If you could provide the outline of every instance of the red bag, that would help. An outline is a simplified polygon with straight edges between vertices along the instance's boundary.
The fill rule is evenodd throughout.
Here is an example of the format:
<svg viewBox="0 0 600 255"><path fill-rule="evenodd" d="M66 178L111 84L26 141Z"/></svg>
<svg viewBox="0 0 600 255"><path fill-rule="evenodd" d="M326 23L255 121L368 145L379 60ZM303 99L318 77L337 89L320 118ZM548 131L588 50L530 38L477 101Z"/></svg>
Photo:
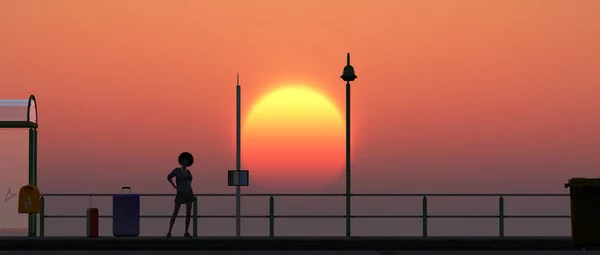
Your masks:
<svg viewBox="0 0 600 255"><path fill-rule="evenodd" d="M97 208L92 208L91 205L92 207L91 196L90 198L90 208L87 209L87 237L98 237L99 235L99 209Z"/></svg>

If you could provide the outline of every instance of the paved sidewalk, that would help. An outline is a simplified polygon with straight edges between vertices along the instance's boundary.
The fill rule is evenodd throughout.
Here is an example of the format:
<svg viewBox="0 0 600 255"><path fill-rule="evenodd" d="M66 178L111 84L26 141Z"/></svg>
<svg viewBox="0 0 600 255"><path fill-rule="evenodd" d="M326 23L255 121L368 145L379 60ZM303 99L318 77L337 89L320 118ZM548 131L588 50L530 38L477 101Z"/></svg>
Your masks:
<svg viewBox="0 0 600 255"><path fill-rule="evenodd" d="M378 251L288 251L0 251L0 255L600 255L600 251Z"/></svg>

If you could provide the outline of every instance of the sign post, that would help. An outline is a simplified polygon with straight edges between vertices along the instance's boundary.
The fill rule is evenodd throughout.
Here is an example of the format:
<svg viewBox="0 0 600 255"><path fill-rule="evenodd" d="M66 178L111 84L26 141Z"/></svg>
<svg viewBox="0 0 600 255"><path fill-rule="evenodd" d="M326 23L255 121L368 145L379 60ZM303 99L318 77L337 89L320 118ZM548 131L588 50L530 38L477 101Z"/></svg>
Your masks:
<svg viewBox="0 0 600 255"><path fill-rule="evenodd" d="M228 186L236 186L236 235L238 238L241 234L240 232L241 218L241 186L249 186L249 170L228 170Z"/></svg>
<svg viewBox="0 0 600 255"><path fill-rule="evenodd" d="M242 170L241 167L241 87L239 83L239 72L236 78L236 169L228 171L228 186L236 186L236 237L241 237L241 186L248 186L249 182L249 174L248 170Z"/></svg>

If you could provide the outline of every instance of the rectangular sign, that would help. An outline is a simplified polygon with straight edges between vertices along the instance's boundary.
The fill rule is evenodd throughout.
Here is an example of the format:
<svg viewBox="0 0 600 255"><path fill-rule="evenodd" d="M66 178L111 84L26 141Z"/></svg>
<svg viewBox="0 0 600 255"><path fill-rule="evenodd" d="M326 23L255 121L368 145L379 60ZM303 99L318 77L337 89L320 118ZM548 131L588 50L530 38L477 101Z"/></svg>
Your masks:
<svg viewBox="0 0 600 255"><path fill-rule="evenodd" d="M240 171L234 170L229 170L228 173L228 186L248 186L249 184L249 171L247 170L238 170Z"/></svg>

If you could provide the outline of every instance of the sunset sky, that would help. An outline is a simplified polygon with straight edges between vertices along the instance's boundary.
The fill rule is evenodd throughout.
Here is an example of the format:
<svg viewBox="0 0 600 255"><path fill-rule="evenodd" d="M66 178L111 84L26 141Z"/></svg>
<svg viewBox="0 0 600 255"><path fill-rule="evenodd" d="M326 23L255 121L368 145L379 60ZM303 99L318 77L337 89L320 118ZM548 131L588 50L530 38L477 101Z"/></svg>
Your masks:
<svg viewBox="0 0 600 255"><path fill-rule="evenodd" d="M293 83L306 85L330 100L344 120L344 84L340 77L349 51L358 77L352 85L353 192L564 192L563 185L572 176L597 176L600 165L600 33L600 0L415 1L389 0L367 1L270 0L250 1L153 1L149 0L99 1L56 0L52 1L0 0L0 99L20 99L36 94L39 110L39 185L43 192L117 192L120 186L133 186L137 192L171 192L165 178L182 150L195 154L194 178L196 192L227 192L226 171L235 167L235 80L239 71L243 94L242 117L245 123L250 110L266 93ZM343 154L339 164L332 160L329 172L340 175L329 187L313 188L309 180L303 180L287 188L265 183L245 189L249 192L322 191L343 192ZM277 161L279 171L297 171L322 164L309 157L288 162ZM339 144L339 152L343 153L343 136L343 128L334 118L331 138L322 145ZM320 132L304 134L289 133L290 142L298 135L318 142ZM243 143L242 158L258 150ZM262 131L253 138L276 139L268 132ZM304 115L306 125L320 116L315 109L315 119ZM264 160L252 168L266 167ZM285 158L273 151L272 158Z"/></svg>

